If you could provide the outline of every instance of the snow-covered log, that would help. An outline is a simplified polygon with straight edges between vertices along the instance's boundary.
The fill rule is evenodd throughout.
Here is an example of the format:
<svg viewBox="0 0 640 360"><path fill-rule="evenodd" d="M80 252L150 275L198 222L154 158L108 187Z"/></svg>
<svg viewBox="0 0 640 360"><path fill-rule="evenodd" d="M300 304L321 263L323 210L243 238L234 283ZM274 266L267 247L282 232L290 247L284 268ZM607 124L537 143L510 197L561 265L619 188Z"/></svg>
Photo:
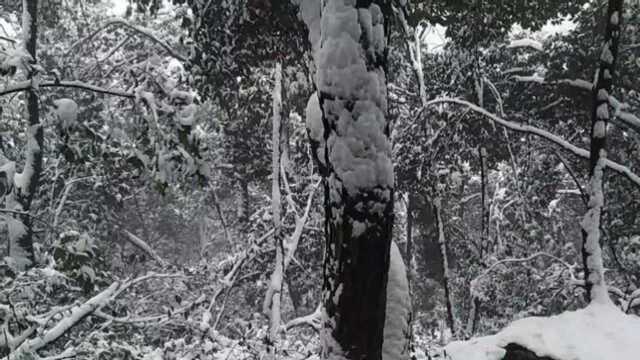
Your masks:
<svg viewBox="0 0 640 360"><path fill-rule="evenodd" d="M445 359L452 360L620 360L636 360L640 351L640 343L637 338L640 333L640 320L637 316L625 314L613 305L590 304L587 308L563 313L559 315L548 317L533 317L517 320L497 334L461 342L452 342L444 348Z"/></svg>

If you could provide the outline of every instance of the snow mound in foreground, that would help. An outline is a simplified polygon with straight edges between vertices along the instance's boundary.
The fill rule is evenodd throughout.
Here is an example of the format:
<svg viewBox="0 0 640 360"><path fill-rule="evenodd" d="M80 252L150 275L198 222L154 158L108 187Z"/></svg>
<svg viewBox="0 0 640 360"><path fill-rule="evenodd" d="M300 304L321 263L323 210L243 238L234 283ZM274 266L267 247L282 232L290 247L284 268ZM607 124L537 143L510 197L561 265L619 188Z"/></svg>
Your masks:
<svg viewBox="0 0 640 360"><path fill-rule="evenodd" d="M612 305L602 305L592 304L584 309L572 311L549 317L533 317L517 320L495 335L478 338L463 342L457 341L451 343L444 348L446 359L457 360L502 360L506 353L505 347L512 343L525 347L540 357L548 357L559 360L637 360L640 355L640 318L633 315L627 315Z"/></svg>

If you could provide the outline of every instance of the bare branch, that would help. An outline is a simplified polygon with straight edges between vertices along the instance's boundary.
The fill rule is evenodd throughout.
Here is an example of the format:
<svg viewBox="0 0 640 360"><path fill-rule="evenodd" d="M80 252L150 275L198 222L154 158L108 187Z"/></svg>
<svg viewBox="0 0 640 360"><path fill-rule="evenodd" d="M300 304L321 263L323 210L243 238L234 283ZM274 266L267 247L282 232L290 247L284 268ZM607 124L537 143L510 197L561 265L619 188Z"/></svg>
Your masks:
<svg viewBox="0 0 640 360"><path fill-rule="evenodd" d="M112 26L117 26L125 28L152 41L160 46L172 57L183 62L188 62L188 59L175 51L171 46L151 33L149 30L134 26L121 19L115 19L108 22L87 36L77 41L65 52L64 57L68 56L75 48L95 37L100 32Z"/></svg>
<svg viewBox="0 0 640 360"><path fill-rule="evenodd" d="M135 99L136 95L135 94L118 90L104 88L79 81L46 81L38 84L38 88L55 88L60 87L71 88L75 88L83 90L126 98ZM0 87L0 96L2 96L17 92L29 90L32 86L31 81L20 81L8 85L4 87Z"/></svg>
<svg viewBox="0 0 640 360"><path fill-rule="evenodd" d="M16 43L16 40L11 38L0 35L0 40L6 41L11 43L14 44Z"/></svg>

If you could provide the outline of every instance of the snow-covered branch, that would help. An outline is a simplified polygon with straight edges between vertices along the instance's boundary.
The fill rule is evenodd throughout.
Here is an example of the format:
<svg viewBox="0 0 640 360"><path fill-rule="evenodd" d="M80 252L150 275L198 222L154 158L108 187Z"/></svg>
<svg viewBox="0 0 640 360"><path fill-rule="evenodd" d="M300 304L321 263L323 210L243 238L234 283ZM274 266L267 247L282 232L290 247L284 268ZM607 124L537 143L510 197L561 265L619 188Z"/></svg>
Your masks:
<svg viewBox="0 0 640 360"><path fill-rule="evenodd" d="M145 275L128 281L117 281L113 283L108 287L82 304L73 306L61 307L55 309L46 314L30 318L33 323L39 327L35 330L39 336L26 340L34 331L29 329L19 336L15 338L11 338L9 345L14 345L21 344L12 350L8 356L0 360L6 360L18 358L23 355L32 354L52 343L65 334L85 318L90 315L96 315L100 317L103 313L100 310L114 300L126 290L141 282L156 278L172 278L184 276L180 274L169 274L149 273ZM51 328L45 329L46 325L53 319L55 315L68 312L68 314L60 319ZM111 320L120 320L115 318Z"/></svg>
<svg viewBox="0 0 640 360"><path fill-rule="evenodd" d="M109 287L90 299L86 302L74 308L67 317L60 320L56 325L40 334L35 338L26 341L15 350L10 356L12 358L20 358L20 356L35 352L44 347L48 344L56 340L88 315L106 304L114 295L120 286L120 282L115 282ZM9 360L8 356L2 360Z"/></svg>
<svg viewBox="0 0 640 360"><path fill-rule="evenodd" d="M521 124L505 120L494 114L474 104L464 100L454 98L442 97L427 102L427 107L438 104L447 103L454 103L465 106L476 112L481 114L490 120L513 131L528 133L545 139L582 158L589 159L589 151L578 147L572 144L560 137L547 131L525 124ZM608 159L604 159L604 163L606 167L624 176L636 185L640 187L640 176L634 173L627 167Z"/></svg>
<svg viewBox="0 0 640 360"><path fill-rule="evenodd" d="M507 48L530 48L534 50L542 52L543 50L543 44L540 42L536 40L525 38L511 41Z"/></svg>

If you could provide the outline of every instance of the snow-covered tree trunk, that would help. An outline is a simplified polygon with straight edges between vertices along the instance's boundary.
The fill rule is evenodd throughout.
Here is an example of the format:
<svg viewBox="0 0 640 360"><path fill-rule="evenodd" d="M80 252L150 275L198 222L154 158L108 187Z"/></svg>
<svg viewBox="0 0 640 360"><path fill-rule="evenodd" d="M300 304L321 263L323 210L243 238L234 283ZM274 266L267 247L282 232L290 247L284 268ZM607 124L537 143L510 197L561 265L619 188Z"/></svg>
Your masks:
<svg viewBox="0 0 640 360"><path fill-rule="evenodd" d="M307 124L309 136L320 171L325 178L326 243L323 270L323 309L321 333L324 359L381 359L387 297L386 291L393 216L393 172L389 139L389 124L386 118L387 107L386 86L386 39L384 25L390 2L337 0L299 0L301 16L307 26L317 71L315 80L319 94L310 98L307 108Z"/></svg>
<svg viewBox="0 0 640 360"><path fill-rule="evenodd" d="M327 167L327 178L325 184L326 240L323 270L323 295L324 313L321 334L324 359L381 359L386 305L386 288L393 219L393 199L394 181L389 138L389 124L387 120L386 65L387 45L385 31L385 17L389 11L387 3L382 1L327 0L321 3L320 35L319 44L314 46L317 69L316 81L322 113L323 135L325 141L324 162Z"/></svg>
<svg viewBox="0 0 640 360"><path fill-rule="evenodd" d="M42 169L42 156L41 149L43 145L43 130L39 120L39 100L36 92L37 78L36 70L32 66L29 70L28 77L31 82L30 88L26 93L26 110L29 128L27 132L27 143L25 151L25 162L23 171L15 175L12 192L7 196L7 207L17 213L9 222L9 256L17 270L22 270L34 264L33 239L33 220L29 213L34 196L37 191ZM23 16L22 23L24 47L32 59L32 64L36 62L38 0L23 0Z"/></svg>
<svg viewBox="0 0 640 360"><path fill-rule="evenodd" d="M605 35L592 96L592 115L589 182L588 189L589 200L587 212L581 223L583 239L582 253L584 269L587 301L598 303L611 303L605 281L602 255L600 226L602 210L604 203L603 181L606 156L606 128L610 119L609 102L609 97L612 87L621 29L623 0L610 0L608 4Z"/></svg>
<svg viewBox="0 0 640 360"><path fill-rule="evenodd" d="M275 69L275 84L272 96L273 100L272 107L273 114L272 123L272 212L274 231L274 244L276 251L275 264L268 291L263 304L263 311L269 314L269 330L267 336L267 356L271 359L275 359L276 353L276 343L281 321L281 315L280 311L281 301L282 285L284 273L284 248L281 225L281 216L280 169L280 130L282 110L282 67L280 63L277 63Z"/></svg>

